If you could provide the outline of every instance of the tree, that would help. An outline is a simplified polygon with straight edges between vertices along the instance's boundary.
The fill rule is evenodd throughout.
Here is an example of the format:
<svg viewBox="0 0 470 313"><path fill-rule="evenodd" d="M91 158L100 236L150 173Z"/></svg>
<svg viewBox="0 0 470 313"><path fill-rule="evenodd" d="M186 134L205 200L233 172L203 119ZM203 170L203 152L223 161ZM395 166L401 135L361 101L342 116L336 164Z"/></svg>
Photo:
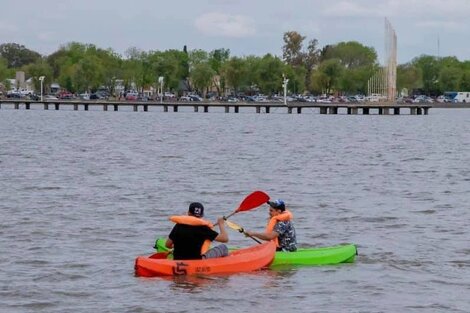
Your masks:
<svg viewBox="0 0 470 313"><path fill-rule="evenodd" d="M460 90L463 91L470 91L470 70L465 70L462 75L460 82Z"/></svg>
<svg viewBox="0 0 470 313"><path fill-rule="evenodd" d="M38 77L45 76L43 83L43 90L47 90L46 86L50 86L53 78L52 75L52 69L46 61L41 59L34 63L30 64L25 67L25 72L28 76L33 78L34 89L39 92L41 87L41 83Z"/></svg>
<svg viewBox="0 0 470 313"><path fill-rule="evenodd" d="M422 74L423 90L427 95L440 94L439 87L439 79L440 65L437 58L433 56L423 55L412 60L412 64L420 69Z"/></svg>
<svg viewBox="0 0 470 313"><path fill-rule="evenodd" d="M294 31L284 32L283 39L285 44L282 49L283 51L283 58L286 63L295 66L304 66L304 55L302 51L303 42L306 37L301 35L297 32Z"/></svg>
<svg viewBox="0 0 470 313"><path fill-rule="evenodd" d="M236 95L238 92L243 83L245 78L248 71L242 58L236 57L231 57L230 60L225 63L224 64L221 69L224 78L228 87L232 87Z"/></svg>
<svg viewBox="0 0 470 313"><path fill-rule="evenodd" d="M319 67L312 75L312 89L319 91L326 94L330 94L335 91L338 90L340 78L343 72L344 68L341 63L341 60L337 59L329 59L322 62Z"/></svg>
<svg viewBox="0 0 470 313"><path fill-rule="evenodd" d="M322 60L335 59L339 59L342 65L347 69L351 69L363 67L367 66L369 67L374 66L377 62L377 54L374 48L365 46L355 41L351 41L349 42L341 42L335 45L331 45L327 46L327 48L323 50L322 56Z"/></svg>
<svg viewBox="0 0 470 313"><path fill-rule="evenodd" d="M1 57L0 58L0 83L4 81L6 79L10 77L11 73L9 72L12 72L8 69L7 60Z"/></svg>
<svg viewBox="0 0 470 313"><path fill-rule="evenodd" d="M458 91L462 76L462 71L460 68L454 67L445 67L440 71L439 76L439 88L441 92L441 93L447 91Z"/></svg>
<svg viewBox="0 0 470 313"><path fill-rule="evenodd" d="M282 81L282 75L285 71L285 66L282 61L277 57L270 54L266 54L263 58L259 59L259 65L256 71L257 80L256 83L262 93L270 95L274 93L278 93L281 89Z"/></svg>
<svg viewBox="0 0 470 313"><path fill-rule="evenodd" d="M194 86L199 92L205 98L206 91L210 86L212 82L212 79L215 73L214 71L208 63L202 63L202 62L195 65L190 74L191 80Z"/></svg>
<svg viewBox="0 0 470 313"><path fill-rule="evenodd" d="M180 82L188 77L188 55L186 52L172 49L163 52L159 51L154 51L149 54L149 59L150 65L155 75L154 83L157 83L158 77L163 76L165 82L165 86L168 90L172 90L176 91L180 86Z"/></svg>
<svg viewBox="0 0 470 313"><path fill-rule="evenodd" d="M41 58L40 54L34 51L27 49L25 46L14 43L6 43L0 45L0 56L4 58L7 62L8 68L19 68L25 65L37 62Z"/></svg>
<svg viewBox="0 0 470 313"><path fill-rule="evenodd" d="M208 64L209 60L209 55L206 51L199 49L195 49L189 52L188 65L189 63L189 77L192 77L191 72L197 67L201 64ZM191 88L195 87L193 82L191 80L189 81L192 85ZM208 69L204 69L205 72Z"/></svg>
<svg viewBox="0 0 470 313"><path fill-rule="evenodd" d="M411 90L422 88L422 74L420 69L411 63L408 63L397 66L397 91L400 91L404 89Z"/></svg>
<svg viewBox="0 0 470 313"><path fill-rule="evenodd" d="M126 52L127 57L128 55L128 61L127 59L124 73L125 77L126 85L132 85L133 82L137 90L141 92L148 86L155 82L155 74L152 69L150 65L151 64L148 53L140 50L134 47L130 47Z"/></svg>
<svg viewBox="0 0 470 313"><path fill-rule="evenodd" d="M310 82L312 73L316 66L319 64L320 60L320 50L318 47L318 39L314 39L310 41L309 42L306 53L305 58L305 70L306 68L305 77L305 86L310 86Z"/></svg>
<svg viewBox="0 0 470 313"><path fill-rule="evenodd" d="M339 60L339 61L343 68L342 76L338 78L338 86L339 90L345 93L366 93L367 89L367 82L376 70L378 64L376 51L371 47L367 47L355 41L351 41L347 42L341 42L337 44L324 47L321 53L321 62L333 59Z"/></svg>
<svg viewBox="0 0 470 313"><path fill-rule="evenodd" d="M209 63L215 74L213 77L212 85L216 87L217 89L217 93L220 97L221 91L221 89L223 81L221 81L221 69L223 65L230 57L230 50L221 48L222 49L217 49L210 52L209 57Z"/></svg>
<svg viewBox="0 0 470 313"><path fill-rule="evenodd" d="M283 58L286 63L291 66L299 69L296 70L297 73L304 72L303 82L300 84L303 86L310 86L310 81L312 72L319 62L320 56L320 51L318 48L318 41L315 39L309 41L306 52L303 49L303 41L307 38L294 31L285 32L283 38L284 42L283 51ZM293 81L288 84L296 83Z"/></svg>

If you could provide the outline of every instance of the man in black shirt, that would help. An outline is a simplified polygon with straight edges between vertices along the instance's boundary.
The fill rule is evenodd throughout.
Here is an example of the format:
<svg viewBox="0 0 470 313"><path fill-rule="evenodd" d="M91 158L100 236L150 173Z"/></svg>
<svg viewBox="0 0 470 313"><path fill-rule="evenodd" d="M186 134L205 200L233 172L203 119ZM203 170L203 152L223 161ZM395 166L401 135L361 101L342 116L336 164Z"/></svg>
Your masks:
<svg viewBox="0 0 470 313"><path fill-rule="evenodd" d="M222 257L228 255L228 248L223 244L208 250L211 241L226 242L229 240L225 227L224 219L222 217L217 220L220 232L220 234L212 229L212 224L202 218L204 214L204 208L201 203L195 202L190 204L187 216L174 216L169 219L176 223L170 233L166 243L166 248L173 248L173 258L176 260L184 260Z"/></svg>

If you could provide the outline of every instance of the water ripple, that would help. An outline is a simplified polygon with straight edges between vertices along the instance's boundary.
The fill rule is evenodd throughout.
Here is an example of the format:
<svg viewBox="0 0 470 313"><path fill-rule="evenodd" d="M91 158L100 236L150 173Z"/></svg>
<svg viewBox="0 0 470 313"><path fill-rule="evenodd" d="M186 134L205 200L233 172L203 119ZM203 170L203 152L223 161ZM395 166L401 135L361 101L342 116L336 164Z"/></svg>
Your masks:
<svg viewBox="0 0 470 313"><path fill-rule="evenodd" d="M468 141L470 110L432 110L430 115L393 117L304 114L241 114L177 112L99 112L5 110L2 106L0 116L0 145L0 248L0 293L4 312L219 312L227 308L236 312L470 312L468 273L470 265L469 232L470 208L468 204L470 151ZM274 198L283 198L294 213L299 247L325 246L343 243L357 243L359 254L354 264L320 267L298 267L227 276L159 279L134 278L133 268L135 256L151 253L155 238L167 235L172 227L167 216L185 213L191 201L203 201L209 221L234 211L248 193L258 189L265 190ZM262 207L234 215L234 221L251 230L263 230L267 217L267 207ZM233 245L247 246L252 243L240 233L229 233ZM280 294L290 301L279 301Z"/></svg>

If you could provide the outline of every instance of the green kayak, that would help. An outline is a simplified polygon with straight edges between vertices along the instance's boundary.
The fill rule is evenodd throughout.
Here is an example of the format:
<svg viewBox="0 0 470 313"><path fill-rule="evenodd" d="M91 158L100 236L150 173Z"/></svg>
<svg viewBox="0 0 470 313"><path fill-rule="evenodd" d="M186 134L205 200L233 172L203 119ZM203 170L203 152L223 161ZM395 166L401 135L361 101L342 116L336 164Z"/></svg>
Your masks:
<svg viewBox="0 0 470 313"><path fill-rule="evenodd" d="M305 248L301 248L294 252L276 252L275 257L270 266L271 267L287 265L329 265L343 263L353 263L357 254L357 247L353 244L345 244L343 245L339 245L327 247ZM158 238L155 243L155 248L160 252L169 251L165 246L166 239L162 238Z"/></svg>

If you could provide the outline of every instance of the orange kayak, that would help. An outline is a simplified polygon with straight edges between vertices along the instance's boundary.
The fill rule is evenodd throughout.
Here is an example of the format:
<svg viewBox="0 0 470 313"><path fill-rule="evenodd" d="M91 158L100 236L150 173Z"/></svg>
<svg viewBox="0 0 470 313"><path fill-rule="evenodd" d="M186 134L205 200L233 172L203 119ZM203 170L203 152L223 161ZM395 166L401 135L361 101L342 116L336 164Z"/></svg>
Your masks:
<svg viewBox="0 0 470 313"><path fill-rule="evenodd" d="M270 241L262 244L230 252L228 256L220 258L216 258L197 260L177 260L167 259L168 253L164 252L156 253L148 257L142 256L137 257L135 263L135 272L136 276L148 277L159 276L184 275L213 274L222 274L244 272L253 271L269 265L274 258L276 247L274 242Z"/></svg>

